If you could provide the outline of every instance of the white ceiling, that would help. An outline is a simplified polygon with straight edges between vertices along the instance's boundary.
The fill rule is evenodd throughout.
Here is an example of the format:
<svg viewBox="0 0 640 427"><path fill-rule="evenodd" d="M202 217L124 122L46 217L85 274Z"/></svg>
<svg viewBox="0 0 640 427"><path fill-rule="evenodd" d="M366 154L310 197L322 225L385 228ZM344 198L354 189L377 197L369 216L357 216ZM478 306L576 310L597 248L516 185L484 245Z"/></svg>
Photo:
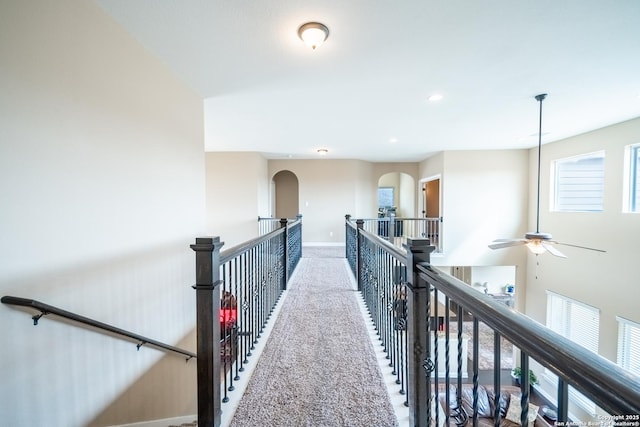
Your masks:
<svg viewBox="0 0 640 427"><path fill-rule="evenodd" d="M549 142L640 116L640 0L398 0L394 1L372 0L96 0L103 8L205 100L205 150L210 151L259 151L269 158L317 158L317 148L329 148L328 158L359 159L374 161L419 161L441 150L527 148L537 145L538 105L533 96L540 93L550 94L544 102L543 142ZM320 21L331 29L327 42L313 52L297 38L297 27L308 21ZM445 97L435 104L426 100L434 92Z"/></svg>

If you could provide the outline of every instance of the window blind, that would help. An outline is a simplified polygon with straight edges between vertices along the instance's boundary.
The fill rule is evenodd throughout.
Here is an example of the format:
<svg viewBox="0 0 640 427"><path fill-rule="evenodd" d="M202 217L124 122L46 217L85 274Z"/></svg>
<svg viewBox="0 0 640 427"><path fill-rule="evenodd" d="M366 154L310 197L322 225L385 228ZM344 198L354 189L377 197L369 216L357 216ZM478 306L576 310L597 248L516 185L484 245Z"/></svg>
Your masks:
<svg viewBox="0 0 640 427"><path fill-rule="evenodd" d="M640 375L640 324L620 317L617 317L619 324L617 362L621 367L637 375Z"/></svg>
<svg viewBox="0 0 640 427"><path fill-rule="evenodd" d="M599 309L547 290L547 327L594 352L598 353L599 335ZM570 386L569 391L569 399L594 415L596 409L595 404L585 396ZM558 377L549 370L545 369L545 377L553 384L557 384Z"/></svg>

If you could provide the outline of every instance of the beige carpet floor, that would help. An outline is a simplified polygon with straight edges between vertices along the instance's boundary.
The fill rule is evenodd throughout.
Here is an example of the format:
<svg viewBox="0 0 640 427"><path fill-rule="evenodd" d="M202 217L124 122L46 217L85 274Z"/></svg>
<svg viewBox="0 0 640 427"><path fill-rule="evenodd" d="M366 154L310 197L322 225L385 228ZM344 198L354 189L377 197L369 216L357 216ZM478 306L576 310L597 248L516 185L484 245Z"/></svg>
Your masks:
<svg viewBox="0 0 640 427"><path fill-rule="evenodd" d="M398 425L357 300L358 293L352 286L342 248L305 247L300 261L268 341L231 423L233 427L265 426L352 427L381 427Z"/></svg>

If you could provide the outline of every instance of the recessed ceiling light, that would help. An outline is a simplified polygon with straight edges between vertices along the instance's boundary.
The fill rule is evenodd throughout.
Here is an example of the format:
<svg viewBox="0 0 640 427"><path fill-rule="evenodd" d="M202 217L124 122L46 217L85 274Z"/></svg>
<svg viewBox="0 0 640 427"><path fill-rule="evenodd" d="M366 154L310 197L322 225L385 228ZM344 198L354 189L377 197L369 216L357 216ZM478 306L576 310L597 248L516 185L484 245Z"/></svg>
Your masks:
<svg viewBox="0 0 640 427"><path fill-rule="evenodd" d="M394 137L393 137L389 139L389 142L392 143L397 143L398 141L398 139Z"/></svg>
<svg viewBox="0 0 640 427"><path fill-rule="evenodd" d="M439 101L443 99L443 95L439 94L433 94L426 99L431 102L435 102Z"/></svg>
<svg viewBox="0 0 640 427"><path fill-rule="evenodd" d="M326 155L328 153L328 149L324 148L321 148L317 150L317 153L321 155Z"/></svg>

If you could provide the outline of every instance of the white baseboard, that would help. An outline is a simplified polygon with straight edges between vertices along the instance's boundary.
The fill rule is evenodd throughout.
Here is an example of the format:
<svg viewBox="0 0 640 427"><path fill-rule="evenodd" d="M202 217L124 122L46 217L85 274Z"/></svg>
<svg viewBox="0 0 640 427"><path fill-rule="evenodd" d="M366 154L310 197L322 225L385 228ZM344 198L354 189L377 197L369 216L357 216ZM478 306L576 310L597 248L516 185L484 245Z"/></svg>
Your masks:
<svg viewBox="0 0 640 427"><path fill-rule="evenodd" d="M196 414L192 415L162 419L158 420L146 421L128 424L116 425L109 427L166 427L170 425L179 425L185 423L191 423L197 419L197 415Z"/></svg>
<svg viewBox="0 0 640 427"><path fill-rule="evenodd" d="M345 243L337 242L306 242L301 246L306 247L304 246L315 247L345 247Z"/></svg>

